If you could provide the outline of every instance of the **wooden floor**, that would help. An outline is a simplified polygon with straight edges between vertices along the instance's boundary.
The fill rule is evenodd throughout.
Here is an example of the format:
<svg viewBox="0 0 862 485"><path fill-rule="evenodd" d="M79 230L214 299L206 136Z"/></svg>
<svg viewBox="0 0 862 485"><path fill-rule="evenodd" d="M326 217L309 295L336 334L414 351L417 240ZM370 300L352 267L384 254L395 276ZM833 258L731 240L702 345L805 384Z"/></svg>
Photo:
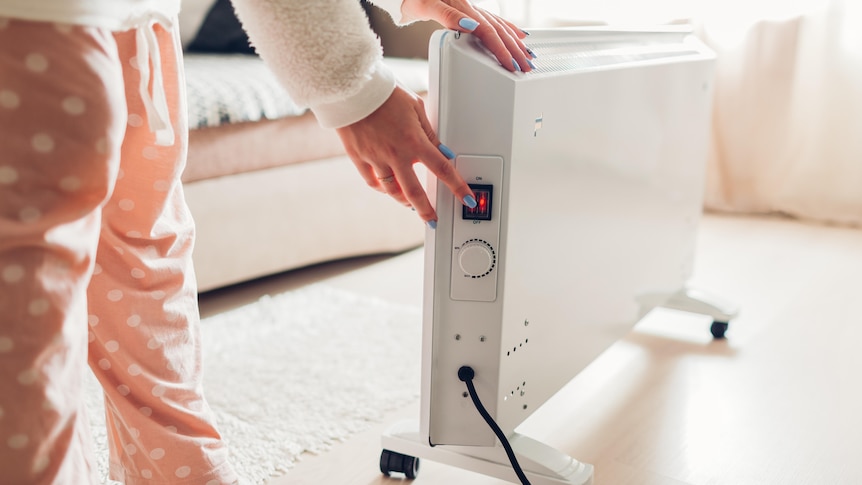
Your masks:
<svg viewBox="0 0 862 485"><path fill-rule="evenodd" d="M708 215L702 223L692 284L740 304L743 313L732 322L725 341L712 341L704 318L665 310L652 313L532 416L519 431L595 466L595 485L630 485L862 484L862 278L862 230L822 226L777 218L755 218ZM422 253L419 249L394 257L361 259L304 270L202 297L202 312L205 316L257 298L260 294L283 290L322 280L345 289L419 306L421 301ZM406 483L403 479L382 477L378 469L381 433L390 423L418 417L418 403L397 411L384 422L319 456L307 456L284 477L271 479L270 484L361 485ZM423 459L416 485L437 484L490 485L507 483Z"/></svg>

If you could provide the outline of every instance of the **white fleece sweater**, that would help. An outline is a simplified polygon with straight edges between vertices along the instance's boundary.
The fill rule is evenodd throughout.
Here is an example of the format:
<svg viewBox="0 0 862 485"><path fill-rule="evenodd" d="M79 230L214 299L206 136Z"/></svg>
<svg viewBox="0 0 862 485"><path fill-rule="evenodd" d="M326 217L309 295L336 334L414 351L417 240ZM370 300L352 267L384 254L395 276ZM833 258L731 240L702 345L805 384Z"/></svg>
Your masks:
<svg viewBox="0 0 862 485"><path fill-rule="evenodd" d="M367 19L358 0L232 0L238 16L261 57L275 73L295 102L311 108L322 126L333 128L341 127L362 119L378 108L391 94L395 86L394 76L382 62L382 51L379 41L369 27ZM154 22L172 26L179 9L180 0L0 0L0 16L95 26L117 31L141 27L149 31ZM404 22L400 12L401 0L379 0L378 4L400 23Z"/></svg>
<svg viewBox="0 0 862 485"><path fill-rule="evenodd" d="M382 49L379 41L369 27L368 20L358 0L232 0L238 16L260 56L282 83L294 101L311 109L322 126L332 128L342 127L362 119L378 108L391 94L395 86L394 76L382 62ZM388 9L398 9L395 19L400 17L400 1L387 0L381 6Z"/></svg>

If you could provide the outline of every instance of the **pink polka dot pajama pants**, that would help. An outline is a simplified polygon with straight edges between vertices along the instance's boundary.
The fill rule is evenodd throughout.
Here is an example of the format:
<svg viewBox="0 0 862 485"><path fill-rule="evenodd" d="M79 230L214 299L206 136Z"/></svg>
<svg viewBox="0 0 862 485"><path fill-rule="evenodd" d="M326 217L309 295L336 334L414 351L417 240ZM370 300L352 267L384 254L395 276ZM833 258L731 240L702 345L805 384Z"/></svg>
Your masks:
<svg viewBox="0 0 862 485"><path fill-rule="evenodd" d="M112 478L128 484L223 484L237 481L202 391L199 319L191 255L195 227L184 201L180 178L186 155L187 127L184 84L177 34L154 25L172 127L177 135L172 146L156 145L139 87L141 78L136 51L136 31L113 33L102 29L0 18L0 483L99 484L82 396L87 361L104 389Z"/></svg>

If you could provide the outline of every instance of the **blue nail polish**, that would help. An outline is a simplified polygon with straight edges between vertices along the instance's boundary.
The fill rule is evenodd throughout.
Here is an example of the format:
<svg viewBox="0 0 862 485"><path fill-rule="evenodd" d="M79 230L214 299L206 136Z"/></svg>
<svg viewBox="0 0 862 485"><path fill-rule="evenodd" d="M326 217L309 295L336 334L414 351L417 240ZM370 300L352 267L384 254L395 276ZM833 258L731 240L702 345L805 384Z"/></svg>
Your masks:
<svg viewBox="0 0 862 485"><path fill-rule="evenodd" d="M522 29L521 32L528 36L532 35L527 31Z"/></svg>
<svg viewBox="0 0 862 485"><path fill-rule="evenodd" d="M537 56L531 49L527 48L527 51L534 60L535 58L536 60Z"/></svg>
<svg viewBox="0 0 862 485"><path fill-rule="evenodd" d="M479 25L478 21L468 17L466 17L461 19L458 23L459 26L471 32L475 30Z"/></svg>
<svg viewBox="0 0 862 485"><path fill-rule="evenodd" d="M456 156L454 152L442 143L438 145L438 147L439 151L450 160L455 158Z"/></svg>
<svg viewBox="0 0 862 485"><path fill-rule="evenodd" d="M530 65L531 69L535 70L536 68L536 67L532 61L528 59L527 62Z"/></svg>
<svg viewBox="0 0 862 485"><path fill-rule="evenodd" d="M512 58L512 63L515 70L519 72L521 71L521 69L517 62L513 59Z"/></svg>
<svg viewBox="0 0 862 485"><path fill-rule="evenodd" d="M435 220L431 220L426 223L431 229L436 230L437 226L437 221Z"/></svg>
<svg viewBox="0 0 862 485"><path fill-rule="evenodd" d="M469 208L474 208L478 205L476 200L475 199L472 195L468 195L464 197L463 201L465 205Z"/></svg>

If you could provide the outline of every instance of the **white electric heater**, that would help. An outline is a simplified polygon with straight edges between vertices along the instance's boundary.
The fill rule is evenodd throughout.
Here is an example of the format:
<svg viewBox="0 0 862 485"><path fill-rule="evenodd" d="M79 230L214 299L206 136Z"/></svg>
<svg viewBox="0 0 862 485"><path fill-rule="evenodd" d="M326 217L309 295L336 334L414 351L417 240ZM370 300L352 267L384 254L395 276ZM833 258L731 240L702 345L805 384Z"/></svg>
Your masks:
<svg viewBox="0 0 862 485"><path fill-rule="evenodd" d="M442 142L458 154L454 165L477 195L479 207L468 210L432 177L428 188L439 217L436 230L427 231L426 245L421 412L418 429L398 425L384 435L380 470L415 476L419 456L511 481L518 480L502 443L479 413L458 372L465 365L474 371L475 394L505 436L526 478L533 484L591 484L593 467L516 432L515 428L604 351L629 332L642 316L659 305L712 315L714 336L721 338L736 309L687 288L702 208L711 102L714 54L686 30L624 31L605 29L533 30L526 43L537 55L531 73L509 73L470 35L441 30L431 38L429 115Z"/></svg>

